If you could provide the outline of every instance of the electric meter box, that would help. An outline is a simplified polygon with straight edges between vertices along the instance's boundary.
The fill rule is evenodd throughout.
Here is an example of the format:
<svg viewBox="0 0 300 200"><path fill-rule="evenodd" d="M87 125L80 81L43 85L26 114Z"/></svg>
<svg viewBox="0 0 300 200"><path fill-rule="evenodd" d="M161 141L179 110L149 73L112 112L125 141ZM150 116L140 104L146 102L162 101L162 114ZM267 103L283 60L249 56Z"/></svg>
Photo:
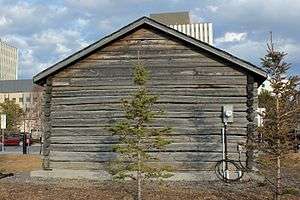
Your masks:
<svg viewBox="0 0 300 200"><path fill-rule="evenodd" d="M223 110L222 108L223 112L222 114L223 118L223 122L226 123L232 123L233 121L233 105L223 105Z"/></svg>

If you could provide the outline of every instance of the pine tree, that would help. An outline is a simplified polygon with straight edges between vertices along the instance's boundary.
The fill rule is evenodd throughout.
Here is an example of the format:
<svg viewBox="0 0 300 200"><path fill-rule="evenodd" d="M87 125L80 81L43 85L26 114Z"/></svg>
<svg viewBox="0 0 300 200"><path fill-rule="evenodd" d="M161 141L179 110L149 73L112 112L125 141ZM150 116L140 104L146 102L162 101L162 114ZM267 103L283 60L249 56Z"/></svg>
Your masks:
<svg viewBox="0 0 300 200"><path fill-rule="evenodd" d="M114 149L119 155L117 159L110 165L110 171L115 179L125 179L127 178L135 180L137 184L137 199L140 200L142 197L142 184L144 179L153 178L166 177L170 177L170 167L166 166L162 167L156 167L149 165L149 162L154 161L158 161L157 154L160 151L165 149L166 145L170 143L164 135L170 132L170 128L155 128L150 125L154 120L155 116L163 114L161 110L157 109L155 104L158 100L158 96L151 95L146 86L149 74L145 67L142 63L138 62L134 66L133 83L137 86L137 90L130 99L122 99L122 107L125 114L125 119L115 124L111 129L114 135L118 135L120 139L120 144L116 145Z"/></svg>
<svg viewBox="0 0 300 200"><path fill-rule="evenodd" d="M258 146L263 155L268 158L268 162L264 162L265 167L270 171L274 169L276 170L272 180L275 187L276 188L275 199L279 199L282 192L282 165L283 159L289 152L292 146L290 136L296 126L297 114L300 111L297 109L296 100L297 86L299 83L299 78L296 76L288 76L288 71L290 67L290 64L286 63L285 60L286 53L274 49L274 45L271 41L268 45L267 53L262 60L262 64L269 76L269 80L273 89L272 94L272 98L269 97L266 106L266 114L264 118L264 125L257 130L262 135L262 141Z"/></svg>
<svg viewBox="0 0 300 200"><path fill-rule="evenodd" d="M267 110L272 109L274 107L275 103L275 99L271 92L267 90L263 89L258 96L258 107L261 108L265 108Z"/></svg>

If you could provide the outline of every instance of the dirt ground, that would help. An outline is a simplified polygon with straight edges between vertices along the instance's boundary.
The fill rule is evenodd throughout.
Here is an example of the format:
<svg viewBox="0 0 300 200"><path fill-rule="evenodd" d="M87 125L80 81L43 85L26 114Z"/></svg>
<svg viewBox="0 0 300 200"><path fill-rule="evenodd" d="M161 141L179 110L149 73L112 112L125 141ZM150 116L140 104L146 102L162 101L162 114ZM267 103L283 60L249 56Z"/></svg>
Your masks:
<svg viewBox="0 0 300 200"><path fill-rule="evenodd" d="M15 176L0 180L0 200L16 200L20 199L25 200L95 200L93 199L106 200L114 199L129 200L134 199L135 190L135 186L133 182L118 183L114 182L95 182L79 180L43 179L34 179L29 177L29 171L39 169L40 167L40 160L38 156L6 156L0 155L0 165L2 170L8 172L15 172ZM194 199L203 200L258 200L271 200L272 196L268 184L260 182L241 182L232 184L228 184L218 181L212 182L145 182L143 189L143 200L154 200L158 199L165 200L190 200ZM290 155L288 169L292 169L290 174L293 178L293 186L286 191L283 200L300 200L300 154Z"/></svg>
<svg viewBox="0 0 300 200"><path fill-rule="evenodd" d="M33 183L17 183L1 181L0 184L0 200L7 200L17 199L30 200L92 200L97 199L102 200L110 200L115 199L130 200L134 200L134 185L131 183L124 183L126 184L108 182L104 183L94 182L72 181L60 181L48 183L43 183L39 182ZM260 200L264 199L268 200L272 200L272 195L264 185L249 183L243 183L227 185L220 182L185 183L176 183L172 182L159 184L148 182L143 188L143 199L148 200L154 200L158 199L163 200L190 200L194 199L203 200L236 200ZM300 196L289 194L283 196L282 200L299 200Z"/></svg>
<svg viewBox="0 0 300 200"><path fill-rule="evenodd" d="M29 172L35 170L41 169L41 161L40 156L36 155L12 155L6 154L8 155L0 155L0 172L14 173L15 172Z"/></svg>

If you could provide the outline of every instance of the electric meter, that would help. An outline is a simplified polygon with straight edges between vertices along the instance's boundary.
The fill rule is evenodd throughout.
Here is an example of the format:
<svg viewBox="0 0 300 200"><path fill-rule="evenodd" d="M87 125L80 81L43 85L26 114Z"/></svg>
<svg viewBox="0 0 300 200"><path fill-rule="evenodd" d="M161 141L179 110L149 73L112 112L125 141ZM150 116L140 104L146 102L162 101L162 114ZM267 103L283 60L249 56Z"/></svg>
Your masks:
<svg viewBox="0 0 300 200"><path fill-rule="evenodd" d="M232 123L233 121L233 105L224 105L223 108L223 122L225 123L229 123L227 122Z"/></svg>

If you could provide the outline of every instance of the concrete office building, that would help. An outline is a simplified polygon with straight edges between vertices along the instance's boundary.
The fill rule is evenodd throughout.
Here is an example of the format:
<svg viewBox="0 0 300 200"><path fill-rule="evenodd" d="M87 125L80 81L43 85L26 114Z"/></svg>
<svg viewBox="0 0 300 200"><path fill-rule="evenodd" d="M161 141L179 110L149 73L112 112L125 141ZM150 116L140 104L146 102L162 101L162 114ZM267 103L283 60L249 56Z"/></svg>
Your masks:
<svg viewBox="0 0 300 200"><path fill-rule="evenodd" d="M191 21L189 12L171 12L166 13L160 13L150 14L150 18L153 19L174 29L189 36L206 43L213 45L213 27L212 23L204 22L193 22Z"/></svg>
<svg viewBox="0 0 300 200"><path fill-rule="evenodd" d="M40 102L42 97L42 88L39 86L33 83L31 79L26 80L0 80L0 103L2 103L6 100L14 101L17 104L23 109L26 114L24 121L19 128L20 131L31 132L34 130L40 130L40 125L41 119L39 118L41 110L39 107L41 106Z"/></svg>
<svg viewBox="0 0 300 200"><path fill-rule="evenodd" d="M32 80L28 79L29 80L1 80L0 83L0 103L2 103L6 100L11 100L13 101L21 107L24 111L29 107L33 100L32 93L34 84L33 84Z"/></svg>
<svg viewBox="0 0 300 200"><path fill-rule="evenodd" d="M18 49L8 44L0 39L0 80L16 80L17 78L18 70Z"/></svg>

